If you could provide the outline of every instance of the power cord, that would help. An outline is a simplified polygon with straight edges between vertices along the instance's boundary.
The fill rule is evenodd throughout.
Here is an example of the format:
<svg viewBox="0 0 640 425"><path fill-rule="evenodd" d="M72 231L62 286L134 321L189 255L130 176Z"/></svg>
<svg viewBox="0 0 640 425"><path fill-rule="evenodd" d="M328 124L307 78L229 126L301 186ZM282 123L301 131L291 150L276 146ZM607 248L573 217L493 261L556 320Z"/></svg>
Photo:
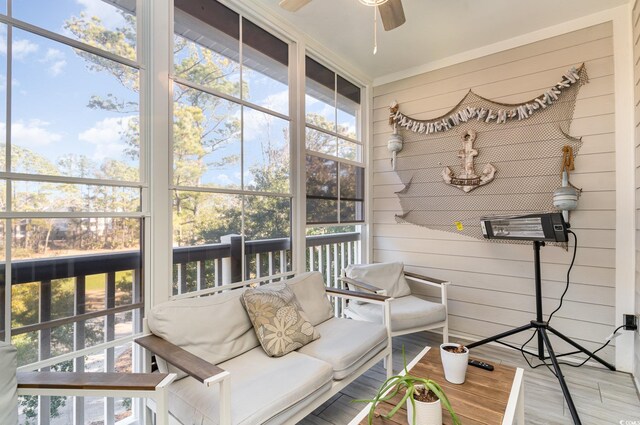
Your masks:
<svg viewBox="0 0 640 425"><path fill-rule="evenodd" d="M568 291L570 283L570 274L574 264L577 252L577 246L578 244L577 239L577 235L570 230L566 230L569 234L573 235L574 239L574 248L573 253L572 260L569 267L567 271L566 284L565 288L560 298L559 306L550 314L548 320L547 318L547 323L550 323L552 318L557 311L561 308L563 304L563 300L565 296Z"/></svg>
<svg viewBox="0 0 640 425"><path fill-rule="evenodd" d="M609 344L618 330L622 329L625 325L622 325L615 329L611 336L609 340L596 350L579 364L576 364L559 361L558 364L563 365L574 367L580 367L584 365L588 361L597 353L609 345ZM537 334L538 330L536 330L528 340L521 346L520 351L530 368L535 369L542 366L545 366L557 377L554 371L547 362L543 361L537 365L533 365L525 355L524 348L533 338Z"/></svg>
<svg viewBox="0 0 640 425"><path fill-rule="evenodd" d="M574 236L574 248L571 262L567 272L566 283L565 288L560 298L559 306L548 316L547 323L550 323L553 316L562 307L564 298L569 289L570 281L570 274L575 262L578 242L577 236L572 230L566 230L570 234ZM533 365L526 356L524 348L537 334L538 330L536 329L532 334L530 338L522 344L519 350L530 368L535 369L541 366L546 366L553 375L557 377L556 373L546 361L543 361L537 365ZM608 346L616 332L624 327L624 324L615 329L610 339L600 347L594 351L583 361L579 364L575 364L564 362L558 362L558 364L574 367L581 367L597 353Z"/></svg>

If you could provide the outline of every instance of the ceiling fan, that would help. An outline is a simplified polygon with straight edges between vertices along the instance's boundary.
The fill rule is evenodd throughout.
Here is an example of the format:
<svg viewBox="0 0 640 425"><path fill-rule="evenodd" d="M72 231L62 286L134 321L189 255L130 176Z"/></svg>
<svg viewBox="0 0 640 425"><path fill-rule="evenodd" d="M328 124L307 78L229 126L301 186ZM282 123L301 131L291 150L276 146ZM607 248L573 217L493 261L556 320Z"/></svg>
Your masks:
<svg viewBox="0 0 640 425"><path fill-rule="evenodd" d="M358 0L362 3L368 6L375 6L379 11L385 31L390 31L402 25L406 21L402 4L402 0ZM279 4L281 8L294 13L312 1L311 0L281 0Z"/></svg>

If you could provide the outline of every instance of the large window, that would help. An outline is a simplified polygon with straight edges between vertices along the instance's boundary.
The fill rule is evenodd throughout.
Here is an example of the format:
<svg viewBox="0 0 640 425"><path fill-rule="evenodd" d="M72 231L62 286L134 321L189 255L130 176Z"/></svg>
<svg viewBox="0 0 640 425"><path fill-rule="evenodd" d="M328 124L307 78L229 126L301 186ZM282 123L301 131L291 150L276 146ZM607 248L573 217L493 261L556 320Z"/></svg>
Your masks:
<svg viewBox="0 0 640 425"><path fill-rule="evenodd" d="M307 230L306 269L322 272L327 286L340 286L337 278L345 266L361 262L361 225L364 221L364 193L365 173L361 132L361 88L310 57L306 57L305 65L306 81L305 101L306 193L306 218ZM340 314L340 304L336 304L336 314Z"/></svg>
<svg viewBox="0 0 640 425"><path fill-rule="evenodd" d="M292 202L291 187L289 95L289 45L216 1L175 0L173 70L173 186L174 294L206 289L216 286L286 273L292 269L291 248L291 216Z"/></svg>
<svg viewBox="0 0 640 425"><path fill-rule="evenodd" d="M364 221L364 172L362 146L360 127L360 88L311 58L306 57L306 96L305 100L306 122L306 174L307 224L332 224L359 223Z"/></svg>
<svg viewBox="0 0 640 425"><path fill-rule="evenodd" d="M142 237L144 230L142 191L147 181L141 173L141 158L139 96L141 66L137 58L137 27L135 1L67 0L12 0L8 9L2 1L0 21L0 278L0 339L10 340L17 348L19 366L35 364L42 369L110 372L132 370L132 335L141 331L142 293ZM33 397L20 399L20 422L47 424L52 417L63 423L112 423L131 414L131 400Z"/></svg>

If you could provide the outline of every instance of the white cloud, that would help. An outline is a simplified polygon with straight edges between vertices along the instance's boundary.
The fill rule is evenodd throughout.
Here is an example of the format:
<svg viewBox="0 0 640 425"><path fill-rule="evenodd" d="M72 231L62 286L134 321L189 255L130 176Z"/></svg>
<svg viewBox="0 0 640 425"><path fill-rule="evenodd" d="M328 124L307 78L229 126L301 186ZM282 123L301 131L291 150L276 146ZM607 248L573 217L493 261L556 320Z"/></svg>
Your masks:
<svg viewBox="0 0 640 425"><path fill-rule="evenodd" d="M215 176L215 180L219 183L223 185L229 185L229 184L233 183L229 176L225 174L218 174Z"/></svg>
<svg viewBox="0 0 640 425"><path fill-rule="evenodd" d="M264 106L272 110L278 111L285 114L288 114L289 96L289 90L283 90L283 91L270 95L266 97Z"/></svg>
<svg viewBox="0 0 640 425"><path fill-rule="evenodd" d="M123 25L124 21L123 17L118 12L117 8L101 0L76 0L76 2L83 7L82 11L90 18L96 17L100 19L105 27L112 29Z"/></svg>
<svg viewBox="0 0 640 425"><path fill-rule="evenodd" d="M48 122L36 119L25 122L21 120L12 124L11 133L12 142L19 146L27 148L36 148L40 146L45 146L62 140L62 134L50 131L46 128L51 124ZM0 132L4 133L5 129L5 125L3 122L0 126Z"/></svg>
<svg viewBox="0 0 640 425"><path fill-rule="evenodd" d="M106 158L121 158L126 145L122 137L128 128L130 120L134 118L133 116L118 118L106 118L100 121L96 122L94 126L78 134L78 141L86 142L95 146L94 159L98 160L102 160Z"/></svg>
<svg viewBox="0 0 640 425"><path fill-rule="evenodd" d="M51 74L50 75L54 77L60 75L63 71L63 70L67 63L65 60L60 60L62 61L57 61L50 65L47 71Z"/></svg>
<svg viewBox="0 0 640 425"><path fill-rule="evenodd" d="M38 51L39 47L38 45L26 39L19 39L13 41L12 48L12 54L14 58L19 59L24 59L30 54Z"/></svg>
<svg viewBox="0 0 640 425"><path fill-rule="evenodd" d="M65 54L61 51L57 49L53 48L49 48L44 57L39 61L49 65L48 70L49 74L54 77L60 75L63 71L67 63L65 59L66 58Z"/></svg>
<svg viewBox="0 0 640 425"><path fill-rule="evenodd" d="M57 49L53 48L48 48L44 58L43 60L46 61L51 61L60 60L65 58L65 54L61 51Z"/></svg>

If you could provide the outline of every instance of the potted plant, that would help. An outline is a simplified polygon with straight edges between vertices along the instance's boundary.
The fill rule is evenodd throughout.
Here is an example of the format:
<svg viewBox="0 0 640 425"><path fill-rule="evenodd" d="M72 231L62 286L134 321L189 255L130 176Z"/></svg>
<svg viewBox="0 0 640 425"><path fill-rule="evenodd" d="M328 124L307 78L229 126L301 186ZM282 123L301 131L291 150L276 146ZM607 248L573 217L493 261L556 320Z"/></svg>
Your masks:
<svg viewBox="0 0 640 425"><path fill-rule="evenodd" d="M371 403L368 419L369 425L371 425L375 415L375 409L379 403L390 401L404 390L401 400L384 417L388 419L394 416L406 402L407 418L409 425L442 425L442 405L449 411L454 425L461 425L461 424L442 388L435 381L410 375L408 371L403 346L404 373L400 375L392 376L383 383L372 400L353 400L357 402L366 402Z"/></svg>
<svg viewBox="0 0 640 425"><path fill-rule="evenodd" d="M465 347L459 344L451 343L443 343L440 347L441 358L444 370L445 379L450 382L456 384L461 384L465 382L466 373L469 357L469 350Z"/></svg>

